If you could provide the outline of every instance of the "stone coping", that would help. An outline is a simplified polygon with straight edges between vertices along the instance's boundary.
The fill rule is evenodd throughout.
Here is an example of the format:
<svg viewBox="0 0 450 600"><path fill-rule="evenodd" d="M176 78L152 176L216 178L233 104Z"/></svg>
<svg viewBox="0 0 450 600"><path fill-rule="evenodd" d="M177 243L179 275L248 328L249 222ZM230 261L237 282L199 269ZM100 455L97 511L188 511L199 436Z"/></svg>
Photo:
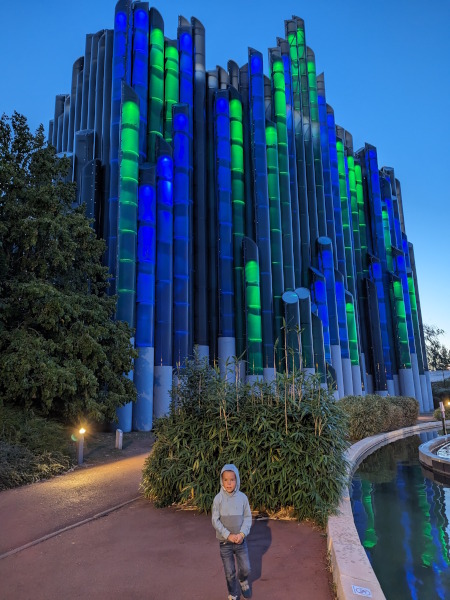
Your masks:
<svg viewBox="0 0 450 600"><path fill-rule="evenodd" d="M332 571L338 600L357 600L362 597L378 600L386 600L385 596L370 563L364 548L360 542L354 521L348 486L344 490L338 510L338 514L329 518L327 526L327 545L330 556ZM380 447L397 440L419 433L440 428L442 423L435 421L431 421L413 426L369 437L354 444L347 450L346 457L349 463L348 471L349 481L364 458Z"/></svg>

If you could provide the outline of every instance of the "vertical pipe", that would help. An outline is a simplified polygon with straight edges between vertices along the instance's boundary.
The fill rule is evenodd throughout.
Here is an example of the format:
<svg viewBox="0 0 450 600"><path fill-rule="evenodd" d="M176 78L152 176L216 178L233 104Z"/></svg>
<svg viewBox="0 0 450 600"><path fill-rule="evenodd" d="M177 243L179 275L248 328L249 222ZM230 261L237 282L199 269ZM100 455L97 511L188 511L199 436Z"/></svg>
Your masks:
<svg viewBox="0 0 450 600"><path fill-rule="evenodd" d="M293 88L289 42L285 40L278 38L277 42L280 48L281 55L283 66L285 89L286 121L288 153L288 161L290 194L292 233L292 239L294 266L294 288L301 286L301 272L302 264L301 251L299 202L298 193L297 164L295 140L295 134ZM284 284L288 283L288 278Z"/></svg>
<svg viewBox="0 0 450 600"><path fill-rule="evenodd" d="M217 357L217 324L218 312L217 297L218 293L217 272L217 210L215 193L216 187L215 175L214 138L214 98L215 92L218 88L218 80L217 71L207 71L207 94L206 109L207 131L207 166L206 170L207 182L207 213L208 217L207 230L207 242L209 258L208 265L208 313L209 321L208 325L209 345L209 358L211 364L216 365Z"/></svg>
<svg viewBox="0 0 450 600"><path fill-rule="evenodd" d="M245 355L245 329L243 261L242 244L245 234L245 187L242 106L241 96L234 88L230 88L230 126L231 160L232 209L233 219L233 254L234 276L235 320L236 355L240 361Z"/></svg>
<svg viewBox="0 0 450 600"><path fill-rule="evenodd" d="M112 89L112 65L114 37L114 31L108 29L105 33L105 55L103 80L103 102L101 150L101 155L103 166L103 189L102 216L101 237L106 240L108 239L109 225L109 208L110 186L110 148Z"/></svg>
<svg viewBox="0 0 450 600"><path fill-rule="evenodd" d="M301 359L302 370L307 374L315 374L315 368L313 338L311 311L311 301L309 288L297 288L295 291L299 299L300 320L301 334L301 346L302 350Z"/></svg>
<svg viewBox="0 0 450 600"><path fill-rule="evenodd" d="M263 351L262 328L261 302L259 255L257 244L248 237L244 237L242 244L243 251L244 273L245 305L246 332L247 360L247 381L251 383L263 377Z"/></svg>
<svg viewBox="0 0 450 600"><path fill-rule="evenodd" d="M94 142L94 157L101 160L102 158L102 129L103 111L104 89L105 80L104 73L105 67L106 33L104 30L98 40L98 45L96 67L96 73L95 77L96 81L96 86L94 116L94 123L93 128L95 133Z"/></svg>
<svg viewBox="0 0 450 600"><path fill-rule="evenodd" d="M300 313L299 304L299 298L295 292L288 290L282 294L282 299L284 307L285 335L285 354L284 369L287 374L296 373L300 369L301 346L301 341L300 337L301 333Z"/></svg>
<svg viewBox="0 0 450 600"><path fill-rule="evenodd" d="M149 88L147 121L147 157L150 162L157 162L156 150L158 145L157 139L163 135L164 93L164 23L161 15L156 8L152 7L149 12L149 39L150 43L149 50L149 69L148 82Z"/></svg>
<svg viewBox="0 0 450 600"><path fill-rule="evenodd" d="M179 101L179 63L178 40L170 40L166 38L164 44L164 121L164 138L168 143L172 143L173 131L173 123L172 106Z"/></svg>
<svg viewBox="0 0 450 600"><path fill-rule="evenodd" d="M267 177L269 201L270 235L271 268L272 280L273 318L274 355L275 369L282 370L283 348L283 315L284 311L281 297L285 290L283 267L283 247L280 202L277 133L275 125L271 121L266 121L267 172Z"/></svg>
<svg viewBox="0 0 450 600"><path fill-rule="evenodd" d="M218 243L217 247L218 281L218 361L221 378L229 379L233 377L234 370L232 362L236 354L235 343L234 310L233 238L231 171L230 119L229 106L229 93L225 90L217 90L215 95L214 114L214 137L216 176L216 190Z"/></svg>
<svg viewBox="0 0 450 600"><path fill-rule="evenodd" d="M206 106L205 39L205 29L202 23L196 18L191 18L191 22L193 34L194 85L193 111L194 121L194 147L193 151L194 163L193 195L195 199L194 206L194 337L193 341L197 345L200 356L209 357L208 322L208 294L207 285L208 263L207 238L207 221L206 168L207 146L205 114Z"/></svg>
<svg viewBox="0 0 450 600"><path fill-rule="evenodd" d="M192 240L193 236L194 228L193 222L194 218L193 197L193 139L194 125L193 121L194 101L194 67L193 44L193 34L191 24L183 17L179 15L177 32L179 47L179 65L180 73L179 86L180 102L187 104L188 110L188 139L189 143L186 149L188 152L189 201L188 208L188 224L189 228L188 247L189 292L188 313L188 344L191 354L193 342L194 314L193 310L194 294L194 249Z"/></svg>
<svg viewBox="0 0 450 600"><path fill-rule="evenodd" d="M80 57L74 62L72 71L71 92L71 99L69 121L68 143L67 148L68 152L73 152L75 129L75 116L77 93L77 85L78 77L79 73L83 70L84 57Z"/></svg>
<svg viewBox="0 0 450 600"><path fill-rule="evenodd" d="M119 178L118 201L117 277L117 311L116 315L118 320L126 321L131 328L135 328L136 286L136 259L138 207L139 151L139 99L137 95L126 83L122 81L122 93L119 144ZM128 403L117 411L120 429L125 432L131 431L132 425L132 404ZM132 373L128 376L132 379Z"/></svg>
<svg viewBox="0 0 450 600"><path fill-rule="evenodd" d="M117 246L118 200L119 176L119 165L118 161L119 149L122 84L122 82L127 80L127 53L131 53L128 47L128 41L131 16L130 0L119 0L116 5L115 15L112 85L110 132L110 174L109 201L108 205L109 211L108 223L109 227L108 238L108 266L111 277L109 290L111 295L116 294L116 268ZM89 67L85 63L85 68Z"/></svg>
<svg viewBox="0 0 450 600"><path fill-rule="evenodd" d="M245 196L246 200L245 206L246 210L245 216L246 232L246 236L251 239L255 239L255 215L253 193L251 153L247 151L244 155ZM243 113L243 124L244 146L247 150L251 149L251 130L249 100L249 70L248 63L239 69L239 91L242 97Z"/></svg>
<svg viewBox="0 0 450 600"><path fill-rule="evenodd" d="M263 65L262 54L249 47L249 101L251 132L251 151L254 187L254 201L256 240L259 252L261 285L262 324L263 334L263 357L264 375L266 379L272 379L274 375L273 366L272 288L269 203L267 181L267 169L265 123Z"/></svg>
<svg viewBox="0 0 450 600"><path fill-rule="evenodd" d="M133 430L142 431L151 431L153 423L154 350L155 318L155 287L156 265L156 166L144 162L139 171L138 224L137 257L136 329L135 342L140 356L135 360L134 381L137 392L137 400L133 408Z"/></svg>
<svg viewBox="0 0 450 600"><path fill-rule="evenodd" d="M173 354L172 350L173 334L173 163L170 147L160 135L155 138L155 153L157 157L156 170L157 201L156 232L156 255L155 314L155 358L154 381L154 417L158 418L168 413L170 405L170 390L172 386L172 376Z"/></svg>
<svg viewBox="0 0 450 600"><path fill-rule="evenodd" d="M273 105L273 118L276 125L278 160L280 202L282 229L284 289L293 291L295 287L294 256L293 245L291 198L290 191L290 182L289 159L287 123L286 95L284 68L280 51L277 47L269 50L269 59L272 81Z"/></svg>
<svg viewBox="0 0 450 600"><path fill-rule="evenodd" d="M190 306L189 291L189 286L191 274L189 267L189 187L190 163L189 148L190 144L189 127L189 106L185 104L174 104L173 109L173 246L173 335L173 367L183 368L190 353L189 338L189 310Z"/></svg>
<svg viewBox="0 0 450 600"><path fill-rule="evenodd" d="M139 156L140 163L145 162L147 157L147 141L146 137L147 127L148 93L149 93L148 80L149 68L148 70L149 56L149 6L148 2L135 2L133 5L133 43L132 86L139 98L140 106Z"/></svg>
<svg viewBox="0 0 450 600"><path fill-rule="evenodd" d="M89 98L89 87L91 67L91 62L92 42L93 34L87 34L85 44L84 67L83 74L82 95L81 118L80 129L84 130L88 128Z"/></svg>
<svg viewBox="0 0 450 600"><path fill-rule="evenodd" d="M345 281L343 274L339 270L335 270L335 279L336 301L339 332L339 337L341 349L342 366L344 385L344 394L345 396L353 394L353 386L352 367L350 355L349 339L349 335L347 323L346 300Z"/></svg>

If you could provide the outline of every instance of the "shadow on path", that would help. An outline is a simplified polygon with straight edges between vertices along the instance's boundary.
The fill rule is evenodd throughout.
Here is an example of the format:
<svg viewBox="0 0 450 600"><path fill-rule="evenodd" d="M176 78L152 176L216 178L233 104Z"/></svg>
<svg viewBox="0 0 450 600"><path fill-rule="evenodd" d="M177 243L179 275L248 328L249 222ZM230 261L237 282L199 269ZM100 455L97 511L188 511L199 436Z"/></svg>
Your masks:
<svg viewBox="0 0 450 600"><path fill-rule="evenodd" d="M272 541L272 534L268 524L268 517L257 517L254 521L247 541L248 543L249 555L251 567L251 580L255 581L261 578L262 570L262 558L269 548Z"/></svg>

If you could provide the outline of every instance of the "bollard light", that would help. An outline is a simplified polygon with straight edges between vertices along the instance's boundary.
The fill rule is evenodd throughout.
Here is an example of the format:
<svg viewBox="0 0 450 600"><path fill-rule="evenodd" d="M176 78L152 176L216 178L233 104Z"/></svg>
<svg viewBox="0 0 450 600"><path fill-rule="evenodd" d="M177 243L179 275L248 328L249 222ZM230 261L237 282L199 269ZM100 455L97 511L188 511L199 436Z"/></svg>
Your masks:
<svg viewBox="0 0 450 600"><path fill-rule="evenodd" d="M85 428L81 427L79 431L78 445L77 448L78 452L77 453L78 465L84 464L83 463L84 442L84 435L86 432Z"/></svg>
<svg viewBox="0 0 450 600"><path fill-rule="evenodd" d="M116 435L115 448L121 450L122 450L123 436L123 432L121 429L117 429L116 431Z"/></svg>

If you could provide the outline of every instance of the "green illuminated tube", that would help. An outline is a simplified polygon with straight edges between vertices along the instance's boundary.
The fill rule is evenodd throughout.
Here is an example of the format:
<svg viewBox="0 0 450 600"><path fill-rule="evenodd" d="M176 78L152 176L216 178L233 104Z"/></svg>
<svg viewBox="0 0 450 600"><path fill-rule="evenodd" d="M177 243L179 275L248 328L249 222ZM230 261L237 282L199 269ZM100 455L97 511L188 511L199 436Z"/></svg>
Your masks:
<svg viewBox="0 0 450 600"><path fill-rule="evenodd" d="M295 132L295 145L297 165L297 176L300 232L301 248L301 278L302 286L309 288L308 271L311 262L310 231L309 222L308 196L307 191L305 156L304 139L302 118L301 74L297 43L297 25L295 20L285 21L286 38L289 44L292 73L294 126Z"/></svg>
<svg viewBox="0 0 450 600"><path fill-rule="evenodd" d="M281 38L277 38L277 44L280 50L281 58L283 64L286 110L286 119L287 139L290 194L292 232L293 257L294 261L294 287L301 285L301 254L300 223L298 191L297 164L295 138L295 126L294 119L295 115L293 93L293 89L292 68L290 54L290 47L288 41Z"/></svg>
<svg viewBox="0 0 450 600"><path fill-rule="evenodd" d="M416 347L420 344L421 346L424 371L424 377L425 381L422 390L422 396L424 400L424 406L428 406L429 411L433 410L433 399L431 387L431 383L428 368L426 353L425 341L423 331L423 324L421 310L419 291L418 285L417 274L415 263L414 248L412 243L408 242L408 246L410 262L414 283L418 321L419 325L420 341L416 340Z"/></svg>
<svg viewBox="0 0 450 600"><path fill-rule="evenodd" d="M349 209L349 201L347 193L347 189L346 166L343 140L337 137L336 140L336 146L338 162L340 196L341 200L341 208L343 232L345 252L347 281L347 288L354 298L356 289L355 280L352 239L351 220Z"/></svg>
<svg viewBox="0 0 450 600"><path fill-rule="evenodd" d="M244 237L242 244L244 268L245 307L247 354L246 358L247 362L247 382L252 382L263 377L263 356L262 333L261 302L260 277L259 274L259 255L258 248L255 242L248 237Z"/></svg>
<svg viewBox="0 0 450 600"><path fill-rule="evenodd" d="M235 322L236 356L240 357L244 355L245 351L244 295L244 280L243 265L242 244L245 234L245 197L244 164L243 130L242 111L242 104L240 95L235 88L230 88L230 131L231 153L231 174L233 229L234 285L235 299Z"/></svg>
<svg viewBox="0 0 450 600"><path fill-rule="evenodd" d="M155 137L163 136L164 92L164 23L161 15L156 8L152 7L149 12L150 32L149 75L149 96L148 119L147 144L147 154L149 162L156 162L156 142Z"/></svg>
<svg viewBox="0 0 450 600"><path fill-rule="evenodd" d="M122 92L119 153L118 225L117 256L117 320L126 321L131 328L135 328L137 237L139 160L139 130L140 124L139 97L126 83L122 81ZM132 427L132 402L117 410L121 431L130 432Z"/></svg>
<svg viewBox="0 0 450 600"><path fill-rule="evenodd" d="M165 39L164 44L165 53L164 58L164 137L167 142L171 143L173 134L173 125L172 106L179 101L179 67L178 40L173 40Z"/></svg>
<svg viewBox="0 0 450 600"><path fill-rule="evenodd" d="M281 217L282 225L284 290L294 290L295 286L294 271L294 262L292 228L292 221L289 166L288 138L286 122L286 95L283 63L279 48L269 49L269 60L272 79L273 101L273 117L276 127L278 146L278 162Z"/></svg>
<svg viewBox="0 0 450 600"><path fill-rule="evenodd" d="M355 160L355 172L356 194L359 228L359 232L361 255L361 272L363 276L368 276L368 264L367 260L368 244L365 203L362 179L362 172L361 165L359 160Z"/></svg>
<svg viewBox="0 0 450 600"><path fill-rule="evenodd" d="M354 157L348 154L347 156L348 174L350 198L352 231L353 235L354 253L356 272L357 276L362 276L362 268L361 245L360 235L359 212L357 193L355 162Z"/></svg>
<svg viewBox="0 0 450 600"><path fill-rule="evenodd" d="M307 374L315 374L315 368L312 323L311 314L311 299L309 289L301 287L296 289L295 292L299 299L299 300L301 335L301 344L302 352L301 356L302 370Z"/></svg>
<svg viewBox="0 0 450 600"><path fill-rule="evenodd" d="M405 306L403 294L403 287L401 278L390 272L390 293L394 319L394 343L396 343L398 349L399 367L400 391L403 396L416 397L410 355Z"/></svg>
<svg viewBox="0 0 450 600"><path fill-rule="evenodd" d="M272 285L273 305L273 319L275 347L276 348L274 358L277 370L280 370L283 357L283 316L284 312L281 298L284 291L283 260L281 221L278 164L277 131L275 126L271 121L266 121L267 174L269 202L271 252Z"/></svg>
<svg viewBox="0 0 450 600"><path fill-rule="evenodd" d="M309 88L307 58L307 51L304 22L302 19L296 18L297 30L296 36L300 76L302 105L302 120L307 190L309 220L311 264L315 267L317 267L316 241L320 235L319 230L316 190L314 167L314 158L311 123L311 110L309 96ZM323 233L326 236L326 227ZM323 182L322 184L322 193L323 191Z"/></svg>
<svg viewBox="0 0 450 600"><path fill-rule="evenodd" d="M353 385L353 395L363 395L362 389L361 370L360 366L358 345L357 320L353 296L347 291L345 291L346 314L349 343L351 366Z"/></svg>
<svg viewBox="0 0 450 600"><path fill-rule="evenodd" d="M314 163L314 175L318 225L319 236L327 236L327 229L323 174L319 116L315 56L313 51L308 46L307 51L307 65L310 112L311 132Z"/></svg>

